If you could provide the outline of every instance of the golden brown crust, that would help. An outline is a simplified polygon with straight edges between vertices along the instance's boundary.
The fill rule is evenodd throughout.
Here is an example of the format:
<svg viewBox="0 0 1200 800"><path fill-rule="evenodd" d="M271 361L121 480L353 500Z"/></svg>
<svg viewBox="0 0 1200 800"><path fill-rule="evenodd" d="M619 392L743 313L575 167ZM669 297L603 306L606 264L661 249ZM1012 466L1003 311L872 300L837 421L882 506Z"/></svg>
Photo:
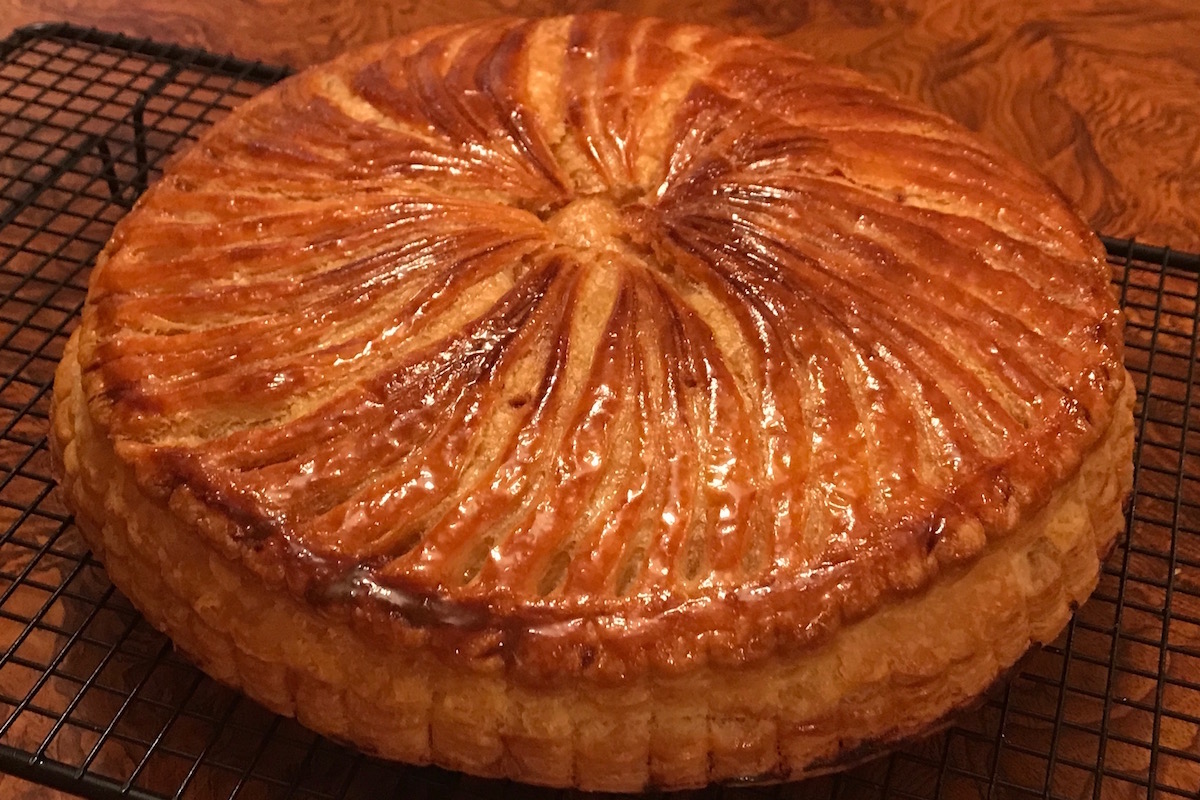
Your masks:
<svg viewBox="0 0 1200 800"><path fill-rule="evenodd" d="M937 726L952 710L972 702L1033 643L1051 641L1096 584L1101 560L1123 525L1122 503L1131 488L1132 388L1127 384L1113 422L1075 476L1052 494L1045 507L980 558L923 592L845 628L823 647L801 654L777 654L739 669L710 664L681 673L636 676L618 686L599 686L585 679L532 687L501 670L469 669L426 650L380 647L378 639L334 623L321 610L259 582L242 561L225 556L138 488L134 476L92 426L79 383L76 338L69 343L56 385L52 439L65 493L85 537L105 563L115 583L208 672L279 712L295 716L314 729L388 757L543 784L624 791L647 787L682 788L729 780L784 781L827 772Z"/></svg>
<svg viewBox="0 0 1200 800"><path fill-rule="evenodd" d="M322 730L402 758L545 782L596 786L685 785L751 774L799 775L844 748L918 730L983 688L1032 641L1051 635L1096 579L1094 550L1113 536L1130 435L1120 321L1099 242L1043 181L949 121L782 47L698 27L598 14L551 20L504 20L421 32L309 70L249 101L178 158L119 226L93 273L84 315L56 389L55 447L62 451L68 497L119 586L213 673ZM804 670L867 668L822 660L854 650L855 636L930 603L951 586L968 594L988 632L979 653L930 631L906 668L837 683ZM1079 528L1055 535L1092 555L1077 566L1051 554L1065 585L1015 589L995 584L1010 559L1040 558L1041 520L1067 504ZM246 602L304 648L221 628L244 614ZM907 669L928 696L907 705L885 692ZM338 655L374 666L356 695ZM971 674L954 678L934 642L970 662ZM602 743L615 727L643 738L618 752ZM1017 604L1012 612L971 588L977 580ZM288 614L265 614L270 597ZM914 611L909 629L931 627Z"/></svg>
<svg viewBox="0 0 1200 800"><path fill-rule="evenodd" d="M927 585L947 565L979 556L1070 476L1106 425L1122 382L1120 326L1097 241L1043 182L944 119L776 45L699 28L605 14L545 21L505 21L427 31L312 69L250 101L182 155L121 225L94 272L81 335L83 380L93 418L146 492L274 586L343 610L380 635L476 661L492 659L537 680L583 671L620 679L644 670L739 662L821 643L840 626Z"/></svg>

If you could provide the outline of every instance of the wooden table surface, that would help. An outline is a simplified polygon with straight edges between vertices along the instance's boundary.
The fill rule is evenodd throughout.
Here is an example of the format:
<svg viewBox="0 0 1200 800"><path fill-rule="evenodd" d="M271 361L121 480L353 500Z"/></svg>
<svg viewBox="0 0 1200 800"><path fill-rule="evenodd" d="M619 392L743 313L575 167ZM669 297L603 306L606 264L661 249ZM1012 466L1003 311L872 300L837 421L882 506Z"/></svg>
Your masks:
<svg viewBox="0 0 1200 800"><path fill-rule="evenodd" d="M295 66L319 62L347 48L425 25L502 14L538 14L600 6L717 24L730 29L761 32L829 61L851 66L950 115L1011 151L1054 181L1099 231L1190 250L1200 246L1200 115L1200 3L1195 0L1056 0L700 0L555 3L543 0L277 0L0 0L0 33L35 22L63 20ZM58 792L0 776L0 798L51 800Z"/></svg>
<svg viewBox="0 0 1200 800"><path fill-rule="evenodd" d="M351 46L430 24L505 14L542 15L579 8L603 7L717 24L730 29L761 32L827 60L855 68L942 111L997 142L1051 178L1099 231L1200 251L1200 113L1200 4L1194 0L743 0L565 0L43 0L0 0L0 28L63 19L299 67L321 61Z"/></svg>

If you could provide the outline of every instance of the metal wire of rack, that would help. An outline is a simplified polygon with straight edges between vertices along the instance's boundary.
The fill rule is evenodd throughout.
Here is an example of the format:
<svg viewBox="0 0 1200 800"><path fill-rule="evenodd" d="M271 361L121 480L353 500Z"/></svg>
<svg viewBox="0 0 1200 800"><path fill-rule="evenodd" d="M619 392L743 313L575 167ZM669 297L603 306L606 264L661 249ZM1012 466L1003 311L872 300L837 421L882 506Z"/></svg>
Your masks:
<svg viewBox="0 0 1200 800"><path fill-rule="evenodd" d="M62 24L22 28L0 43L0 529L0 771L92 798L564 797L570 794L379 762L326 740L211 681L173 651L112 586L80 540L53 490L45 441L53 370L84 300L88 270L115 223L154 177L166 156L260 88L287 75L286 69ZM1058 641L1030 655L1012 679L948 730L842 775L780 787L721 787L691 796L842 798L1053 798L1196 797L1200 790L1200 435L1191 424L1200 307L1200 256L1109 238L1113 275L1128 316L1127 362L1138 388L1136 488L1127 534L1106 565L1100 586Z"/></svg>

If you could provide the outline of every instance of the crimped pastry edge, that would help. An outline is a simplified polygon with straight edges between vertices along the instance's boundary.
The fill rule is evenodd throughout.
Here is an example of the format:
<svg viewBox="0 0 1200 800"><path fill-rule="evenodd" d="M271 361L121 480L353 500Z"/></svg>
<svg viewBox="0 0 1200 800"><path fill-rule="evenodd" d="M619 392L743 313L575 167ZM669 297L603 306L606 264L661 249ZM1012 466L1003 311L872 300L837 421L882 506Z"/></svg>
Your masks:
<svg viewBox="0 0 1200 800"><path fill-rule="evenodd" d="M720 781L782 781L830 772L891 744L933 730L952 710L969 704L1035 644L1051 641L1097 584L1101 559L1124 526L1123 504L1132 485L1132 382L1128 378L1109 427L1075 473L1042 509L971 564L926 590L843 629L823 647L735 668L704 666L679 675L642 674L624 684L598 686L584 679L554 687L528 686L497 668L478 670L444 663L429 653L389 650L290 595L269 589L242 565L215 550L137 488L134 477L92 425L80 384L76 337L71 337L56 377L50 444L63 493L81 531L119 589L207 673L281 714L295 717L314 730L387 758L540 784L612 791L689 788Z"/></svg>

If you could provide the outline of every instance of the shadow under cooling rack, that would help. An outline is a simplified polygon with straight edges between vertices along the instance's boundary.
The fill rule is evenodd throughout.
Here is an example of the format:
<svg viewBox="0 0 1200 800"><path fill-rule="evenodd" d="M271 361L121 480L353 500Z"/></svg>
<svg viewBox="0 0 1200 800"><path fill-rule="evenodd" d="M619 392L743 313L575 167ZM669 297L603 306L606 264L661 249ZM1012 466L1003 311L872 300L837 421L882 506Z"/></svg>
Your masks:
<svg viewBox="0 0 1200 800"><path fill-rule="evenodd" d="M210 681L173 651L112 586L85 548L53 491L46 446L50 383L63 346L83 303L89 266L122 216L171 152L287 70L61 24L19 30L0 45L0 531L0 770L90 797L300 798L383 797L558 797L570 794L379 762L331 743ZM1107 239L1115 281L1128 315L1128 365L1138 388L1136 492L1127 535L1107 563L1099 588L1057 642L1029 656L1016 676L952 729L840 776L776 787L714 788L688 797L851 798L1195 797L1200 786L1200 435L1190 427L1196 355L1200 256Z"/></svg>

